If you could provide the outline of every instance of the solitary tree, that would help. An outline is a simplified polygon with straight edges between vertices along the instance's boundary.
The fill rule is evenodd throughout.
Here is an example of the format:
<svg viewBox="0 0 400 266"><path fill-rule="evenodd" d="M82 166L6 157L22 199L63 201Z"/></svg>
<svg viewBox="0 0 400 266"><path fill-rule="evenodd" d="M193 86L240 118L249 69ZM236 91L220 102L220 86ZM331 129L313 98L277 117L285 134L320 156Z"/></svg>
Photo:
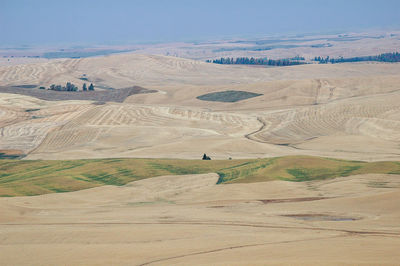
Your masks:
<svg viewBox="0 0 400 266"><path fill-rule="evenodd" d="M202 158L202 160L211 160L211 158L205 154L204 154Z"/></svg>
<svg viewBox="0 0 400 266"><path fill-rule="evenodd" d="M84 90L82 91L87 91L87 87L86 83L84 83L82 89Z"/></svg>
<svg viewBox="0 0 400 266"><path fill-rule="evenodd" d="M94 91L94 85L91 83L88 89L90 91Z"/></svg>

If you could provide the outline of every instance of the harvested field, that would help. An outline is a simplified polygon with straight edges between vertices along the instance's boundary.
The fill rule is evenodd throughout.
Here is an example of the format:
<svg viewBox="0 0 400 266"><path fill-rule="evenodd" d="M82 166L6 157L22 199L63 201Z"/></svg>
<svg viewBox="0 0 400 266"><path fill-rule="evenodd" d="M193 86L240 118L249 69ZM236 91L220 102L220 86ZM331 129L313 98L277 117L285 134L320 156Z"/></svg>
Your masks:
<svg viewBox="0 0 400 266"><path fill-rule="evenodd" d="M82 91L70 92L64 91L42 90L19 86L8 87L0 87L0 93L6 93L19 94L34 97L42 100L53 101L81 100L101 102L122 102L128 97L132 95L146 93L154 93L158 91L154 90L150 90L137 86L121 89L116 90L96 91Z"/></svg>
<svg viewBox="0 0 400 266"><path fill-rule="evenodd" d="M5 134L0 148L24 150L28 159L62 159L124 157L168 158L197 159L199 154L206 153L215 159L240 158L259 158L290 155L308 155L372 161L400 160L399 111L400 92L398 86L399 82L400 64L366 63L331 65L307 65L282 68L254 68L243 66L218 65L172 57L125 54L96 58L51 60L42 64L29 64L17 66L0 67L0 80L4 92L28 94L33 97L2 93L0 100L0 126ZM44 90L12 87L22 85L64 83L66 79L80 86L83 82L82 77L94 82L96 86L122 88L137 84L141 87L90 92L57 92ZM226 91L240 91L240 95L255 93L260 96L234 102L202 101L195 97ZM157 89L157 93L148 93L145 87ZM222 100L236 101L223 96ZM83 104L83 109L76 108Z"/></svg>
<svg viewBox="0 0 400 266"><path fill-rule="evenodd" d="M7 265L116 265L260 264L330 264L383 264L394 265L399 261L400 211L398 202L400 185L400 95L399 84L400 64L366 63L331 65L308 65L280 68L260 68L211 64L173 57L123 54L96 58L48 60L31 64L1 66L0 72L0 159L0 261ZM67 80L81 87L85 81L93 82L98 89L94 93L56 92L26 87L32 85L64 84ZM237 98L222 97L232 102L200 101L196 96L236 90L245 96L255 92L258 96L234 102ZM107 88L129 88L133 83L141 87L120 90ZM140 88L152 88L158 93L147 93ZM200 160L204 153L211 157L210 161Z"/></svg>
<svg viewBox="0 0 400 266"><path fill-rule="evenodd" d="M320 181L302 182L273 181L248 184L215 185L218 177L215 173L198 175L166 176L144 179L122 186L103 186L75 192L50 194L32 197L16 197L0 198L0 249L0 261L6 264L28 265L35 264L54 265L67 262L74 265L131 264L139 265L238 264L265 264L265 261L278 264L318 264L322 261L329 265L337 265L345 261L350 264L364 263L395 265L400 258L398 251L400 246L399 207L398 203L400 184L398 175L359 175ZM390 188L372 188L367 184L385 179L390 184ZM277 201L283 199L297 199L301 196L305 198L326 197L324 199L310 201ZM258 200L266 197L278 200L273 204L264 204Z"/></svg>

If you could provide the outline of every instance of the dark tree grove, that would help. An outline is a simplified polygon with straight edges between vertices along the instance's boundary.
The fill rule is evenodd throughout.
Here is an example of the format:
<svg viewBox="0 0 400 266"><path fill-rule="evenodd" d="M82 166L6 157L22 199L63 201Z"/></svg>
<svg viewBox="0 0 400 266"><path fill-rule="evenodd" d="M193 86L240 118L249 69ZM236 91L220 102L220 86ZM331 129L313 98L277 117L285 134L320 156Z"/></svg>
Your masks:
<svg viewBox="0 0 400 266"><path fill-rule="evenodd" d="M53 84L48 88L49 90L60 91L78 91L78 87L71 83L72 82L67 82L65 86ZM93 86L92 82L88 88L85 82L82 87L82 91L88 91L86 90L93 91L94 91L94 84ZM40 87L40 89L45 89L45 87Z"/></svg>
<svg viewBox="0 0 400 266"><path fill-rule="evenodd" d="M319 62L319 64L323 64L332 63L332 64L336 63L355 62L370 61L385 62L389 62L391 63L396 62L400 62L400 53L398 52L395 52L391 53L386 53L378 55L372 56L365 56L357 57L345 58L341 57L337 58L330 58L328 55L326 58L322 57L319 56L314 58L314 62L315 61Z"/></svg>
<svg viewBox="0 0 400 266"><path fill-rule="evenodd" d="M253 65L259 65L280 66L285 66L296 65L307 64L301 60L305 59L302 57L296 57L289 59L290 58L284 59L279 59L275 60L266 58L256 58L250 57L252 58L244 57L241 57L237 58L223 58L212 60L208 60L205 62L220 64L232 64Z"/></svg>
<svg viewBox="0 0 400 266"><path fill-rule="evenodd" d="M52 84L49 88L49 90L60 91L77 91L78 89L78 87L73 84L69 82L68 83L67 81L66 86Z"/></svg>

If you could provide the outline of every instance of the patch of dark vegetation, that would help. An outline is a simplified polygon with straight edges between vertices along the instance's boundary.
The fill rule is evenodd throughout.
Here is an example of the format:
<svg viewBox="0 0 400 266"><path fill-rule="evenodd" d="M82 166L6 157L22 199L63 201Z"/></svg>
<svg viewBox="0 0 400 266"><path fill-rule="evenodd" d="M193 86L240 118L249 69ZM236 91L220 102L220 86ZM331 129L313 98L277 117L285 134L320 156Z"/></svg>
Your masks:
<svg viewBox="0 0 400 266"><path fill-rule="evenodd" d="M225 182L225 180L226 174L222 172L217 172L217 173L219 177L216 184L221 184Z"/></svg>
<svg viewBox="0 0 400 266"><path fill-rule="evenodd" d="M298 56L296 57L283 59L279 59L275 60L266 58L254 58L242 57L234 59L235 58L223 58L212 60L207 60L205 61L209 63L222 64L247 65L257 65L278 66L286 66L297 65L306 64L303 57Z"/></svg>
<svg viewBox="0 0 400 266"><path fill-rule="evenodd" d="M247 99L263 95L263 94L254 93L250 92L242 91L234 91L228 90L230 91L215 92L202 95L197 97L197 99L205 101L229 102L236 102Z"/></svg>
<svg viewBox="0 0 400 266"><path fill-rule="evenodd" d="M287 215L283 215L281 216L293 218L300 220L307 221L352 221L359 220L359 218L350 217L334 215L320 214L289 214Z"/></svg>
<svg viewBox="0 0 400 266"><path fill-rule="evenodd" d="M88 81L88 78L84 77L82 77L78 79L85 81Z"/></svg>
<svg viewBox="0 0 400 266"><path fill-rule="evenodd" d="M37 108L33 108L31 109L26 109L25 112L33 112L41 110Z"/></svg>
<svg viewBox="0 0 400 266"><path fill-rule="evenodd" d="M74 91L74 92L78 91L78 87L73 84L67 81L66 86L52 84L48 89L48 90L59 91ZM88 90L86 84L87 83L83 84L82 91L88 91L86 90L93 91L94 91L94 85L91 83ZM43 88L45 87L41 87L39 88Z"/></svg>
<svg viewBox="0 0 400 266"><path fill-rule="evenodd" d="M95 102L91 103L94 105L103 105L107 103L103 101L97 101Z"/></svg>
<svg viewBox="0 0 400 266"><path fill-rule="evenodd" d="M20 154L13 154L1 153L0 151L0 159L20 159L24 157L26 155Z"/></svg>
<svg viewBox="0 0 400 266"><path fill-rule="evenodd" d="M26 156L21 150L0 150L0 159L20 159ZM0 173L1 173L1 170L6 170L6 168L0 168ZM7 165L8 164L4 165L7 166ZM2 175L0 174L0 175L1 177Z"/></svg>
<svg viewBox="0 0 400 266"><path fill-rule="evenodd" d="M319 62L319 64L325 64L329 63L333 64L337 63L358 62L372 61L381 62L390 62L388 63L400 62L400 53L398 52L394 52L392 53L386 53L378 55L372 56L365 56L357 57L345 58L341 57L337 58L331 58L328 56L324 58L319 56L314 58L314 61Z"/></svg>
<svg viewBox="0 0 400 266"><path fill-rule="evenodd" d="M38 87L38 85L32 85L34 84L30 85L32 84L28 84L24 85L16 85L11 87L16 88L25 88L30 89Z"/></svg>
<svg viewBox="0 0 400 266"><path fill-rule="evenodd" d="M97 102L122 102L128 97L132 95L146 93L153 93L158 92L155 90L151 90L136 86L131 87L127 88L103 91L79 91L72 93L68 91L38 90L40 89L34 90L25 88L21 88L1 86L0 89L0 93L10 93L31 96L42 100L53 101L78 100L87 100Z"/></svg>

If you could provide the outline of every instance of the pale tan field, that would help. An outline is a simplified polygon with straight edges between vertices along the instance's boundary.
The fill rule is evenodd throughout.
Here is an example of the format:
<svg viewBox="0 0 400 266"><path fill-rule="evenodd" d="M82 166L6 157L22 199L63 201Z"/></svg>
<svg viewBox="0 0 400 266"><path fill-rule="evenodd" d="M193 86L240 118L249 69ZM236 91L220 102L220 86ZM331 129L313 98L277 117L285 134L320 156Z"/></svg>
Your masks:
<svg viewBox="0 0 400 266"><path fill-rule="evenodd" d="M376 63L364 63L325 65L309 65L275 68L218 65L172 57L125 54L92 58L51 60L47 63L0 67L0 86L31 84L48 86L52 83L63 84L67 81L82 85L82 74L97 86L123 88L138 85L150 89L157 89L157 93L131 95L122 103L108 103L96 106L89 101L45 101L25 96L10 94L0 94L0 149L21 150L30 159L64 159L118 157L145 157L198 158L205 152L216 158L251 158L301 154L364 160L398 160L400 156L400 88L400 64ZM196 97L206 93L225 90L240 90L264 94L257 97L233 103L200 101Z"/></svg>
<svg viewBox="0 0 400 266"><path fill-rule="evenodd" d="M288 155L309 155L368 161L400 161L400 63L361 63L326 65L307 65L277 68L217 65L186 59L155 55L122 54L96 58L51 60L41 63L0 66L0 86L64 84L68 81L81 86L83 74L100 90L111 87L117 89L138 85L158 92L130 96L122 103L109 102L101 104L90 101L47 101L23 95L0 93L0 152L22 152L26 159L70 159L127 157L200 159L204 152L214 159L270 157ZM337 265L378 264L397 265L400 260L400 206L400 176L376 174L342 177L325 181L295 182L276 181L248 184L216 185L218 174L211 173L203 175L158 177L134 182L122 187L106 186L74 192L27 197L0 198L0 265L185 265L196 264L211 265L319 264ZM264 95L234 103L199 101L196 96L226 90L238 90L259 93Z"/></svg>
<svg viewBox="0 0 400 266"><path fill-rule="evenodd" d="M221 185L216 185L217 174L204 175L158 177L131 183L122 187L107 186L75 192L0 199L0 260L2 265L188 265L196 264L211 265L263 265L267 264L324 265L397 265L400 259L399 249L400 245L400 208L398 202L400 194L400 175L368 175L344 177L327 181L297 182L274 181L262 183Z"/></svg>

